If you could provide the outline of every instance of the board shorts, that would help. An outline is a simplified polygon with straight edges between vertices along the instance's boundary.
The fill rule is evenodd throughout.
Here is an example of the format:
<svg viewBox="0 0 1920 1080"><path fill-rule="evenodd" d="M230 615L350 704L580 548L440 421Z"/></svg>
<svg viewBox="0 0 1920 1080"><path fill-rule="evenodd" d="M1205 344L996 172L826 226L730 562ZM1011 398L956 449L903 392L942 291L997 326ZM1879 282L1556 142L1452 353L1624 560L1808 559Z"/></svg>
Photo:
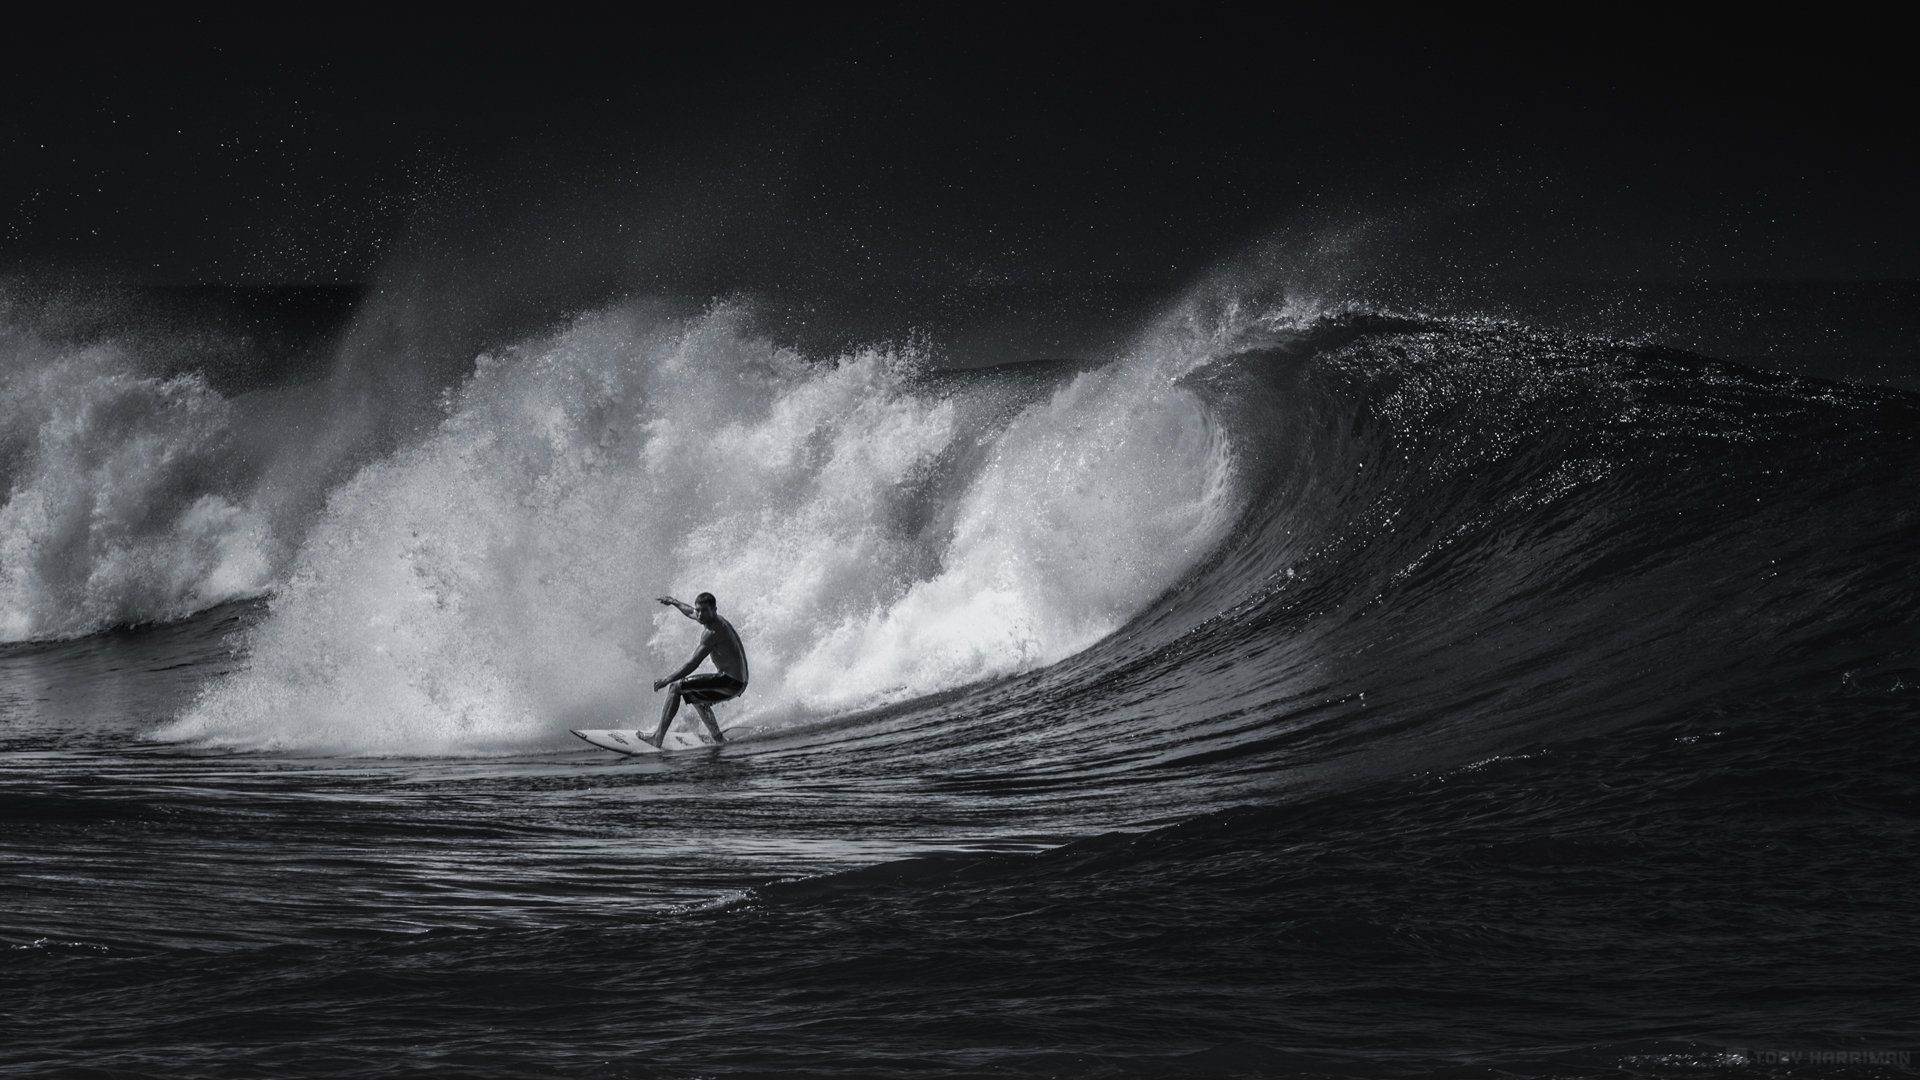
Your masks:
<svg viewBox="0 0 1920 1080"><path fill-rule="evenodd" d="M685 702L703 704L714 704L738 697L746 688L746 684L725 674L711 673L690 676L680 681L680 695Z"/></svg>

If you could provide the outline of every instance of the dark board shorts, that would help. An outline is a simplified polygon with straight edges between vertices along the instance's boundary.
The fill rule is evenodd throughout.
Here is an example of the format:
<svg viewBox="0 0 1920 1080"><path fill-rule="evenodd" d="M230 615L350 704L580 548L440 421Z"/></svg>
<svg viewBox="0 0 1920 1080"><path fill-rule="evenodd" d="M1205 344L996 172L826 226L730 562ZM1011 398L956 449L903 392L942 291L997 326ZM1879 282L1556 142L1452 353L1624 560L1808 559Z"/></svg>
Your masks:
<svg viewBox="0 0 1920 1080"><path fill-rule="evenodd" d="M712 673L689 676L680 682L680 693L684 701L695 703L711 704L729 700L738 696L746 689L746 685L728 675Z"/></svg>

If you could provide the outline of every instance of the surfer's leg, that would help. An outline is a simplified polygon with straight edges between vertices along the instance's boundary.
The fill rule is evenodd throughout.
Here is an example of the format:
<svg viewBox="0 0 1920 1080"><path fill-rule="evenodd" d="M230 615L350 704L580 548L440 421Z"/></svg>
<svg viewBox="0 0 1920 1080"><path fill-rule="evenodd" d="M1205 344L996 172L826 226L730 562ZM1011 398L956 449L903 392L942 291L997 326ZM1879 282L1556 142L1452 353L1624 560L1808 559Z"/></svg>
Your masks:
<svg viewBox="0 0 1920 1080"><path fill-rule="evenodd" d="M708 704L696 702L694 706L711 735L715 743L721 743L726 741Z"/></svg>
<svg viewBox="0 0 1920 1080"><path fill-rule="evenodd" d="M657 748L663 744L664 738L678 710L681 701L680 684L675 682L667 687L667 696L660 721L654 735L650 738L644 735L639 736L644 740Z"/></svg>

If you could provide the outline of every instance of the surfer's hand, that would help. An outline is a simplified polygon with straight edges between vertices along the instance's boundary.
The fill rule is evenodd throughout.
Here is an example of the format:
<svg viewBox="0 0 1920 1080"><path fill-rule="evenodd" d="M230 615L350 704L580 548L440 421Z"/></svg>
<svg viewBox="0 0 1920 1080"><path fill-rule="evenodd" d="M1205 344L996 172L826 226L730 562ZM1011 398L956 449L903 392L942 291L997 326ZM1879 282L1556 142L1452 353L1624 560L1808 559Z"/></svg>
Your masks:
<svg viewBox="0 0 1920 1080"><path fill-rule="evenodd" d="M671 680L660 679L654 681L652 684L652 689L657 692Z"/></svg>
<svg viewBox="0 0 1920 1080"><path fill-rule="evenodd" d="M663 605L675 606L679 606L677 601L670 597L663 596L656 598L657 602Z"/></svg>

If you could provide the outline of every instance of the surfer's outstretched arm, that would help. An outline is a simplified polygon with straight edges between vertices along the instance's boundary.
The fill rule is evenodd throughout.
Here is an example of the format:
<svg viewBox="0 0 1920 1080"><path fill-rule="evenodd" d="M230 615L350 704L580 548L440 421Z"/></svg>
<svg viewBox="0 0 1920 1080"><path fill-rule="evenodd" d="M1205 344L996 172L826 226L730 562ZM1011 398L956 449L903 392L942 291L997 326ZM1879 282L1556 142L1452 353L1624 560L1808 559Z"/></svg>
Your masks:
<svg viewBox="0 0 1920 1080"><path fill-rule="evenodd" d="M687 617L698 621L698 616L696 611L693 607L674 598L667 596L656 598L660 604L674 607Z"/></svg>

